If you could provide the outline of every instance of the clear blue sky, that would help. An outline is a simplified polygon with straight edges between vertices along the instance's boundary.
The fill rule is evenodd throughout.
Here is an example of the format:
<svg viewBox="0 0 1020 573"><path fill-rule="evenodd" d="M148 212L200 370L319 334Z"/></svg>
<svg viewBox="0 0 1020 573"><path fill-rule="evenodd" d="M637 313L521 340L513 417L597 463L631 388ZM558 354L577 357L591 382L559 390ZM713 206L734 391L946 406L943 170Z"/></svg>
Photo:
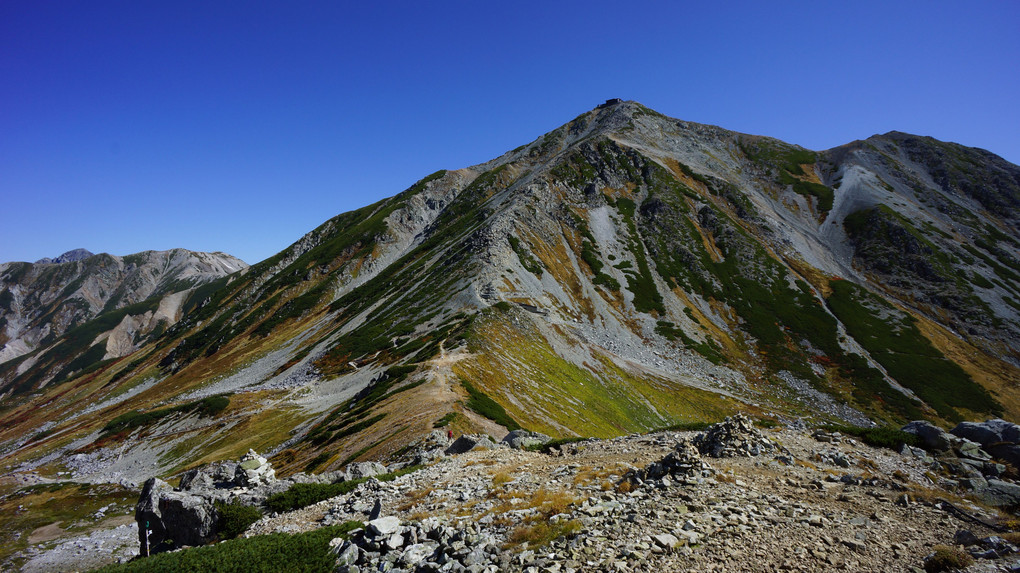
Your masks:
<svg viewBox="0 0 1020 573"><path fill-rule="evenodd" d="M636 100L670 116L778 138L818 150L895 129L981 147L1020 164L1020 2L608 2L596 1L436 2L82 1L10 0L0 4L0 261L33 260L78 247L117 254L176 247L230 253L252 263L273 255L328 218L398 192L435 170L478 164L533 139L611 97Z"/></svg>

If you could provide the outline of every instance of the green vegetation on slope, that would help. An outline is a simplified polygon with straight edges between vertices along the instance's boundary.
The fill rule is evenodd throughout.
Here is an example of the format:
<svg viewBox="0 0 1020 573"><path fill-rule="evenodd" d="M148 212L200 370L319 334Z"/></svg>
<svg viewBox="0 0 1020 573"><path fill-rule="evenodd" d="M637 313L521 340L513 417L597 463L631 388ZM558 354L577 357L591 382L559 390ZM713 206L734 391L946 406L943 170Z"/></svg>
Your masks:
<svg viewBox="0 0 1020 573"><path fill-rule="evenodd" d="M564 428L583 436L608 437L660 427L684 420L721 419L733 411L733 402L725 397L668 380L640 376L623 369L609 359L598 355L594 364L579 366L560 356L549 342L535 328L502 315L492 315L473 324L468 346L473 356L453 365L454 372L483 392L509 396L500 404L525 428L564 438Z"/></svg>
<svg viewBox="0 0 1020 573"><path fill-rule="evenodd" d="M963 408L977 412L1000 415L1003 409L986 390L976 383L955 363L949 360L924 337L918 329L913 318L900 312L878 297L847 281L834 281L830 284L832 292L827 305L845 326L849 334L865 348L895 380L914 392L942 417L951 421L963 420L963 415L956 409Z"/></svg>
<svg viewBox="0 0 1020 573"><path fill-rule="evenodd" d="M476 388L468 381L461 379L462 384L469 396L465 406L475 412L505 427L510 431L522 428L506 411L503 407L488 396Z"/></svg>
<svg viewBox="0 0 1020 573"><path fill-rule="evenodd" d="M825 425L824 429L831 432L838 432L858 438L870 445L880 447L897 450L904 444L916 447L921 447L921 440L917 435L906 432L894 427L882 427L864 428L855 426L839 425Z"/></svg>
<svg viewBox="0 0 1020 573"><path fill-rule="evenodd" d="M157 422L173 414L180 413L196 413L204 417L211 417L226 409L229 404L229 395L222 394L207 397L197 401L171 407L146 412L136 411L126 413L116 417L103 427L102 433L106 434L117 433Z"/></svg>

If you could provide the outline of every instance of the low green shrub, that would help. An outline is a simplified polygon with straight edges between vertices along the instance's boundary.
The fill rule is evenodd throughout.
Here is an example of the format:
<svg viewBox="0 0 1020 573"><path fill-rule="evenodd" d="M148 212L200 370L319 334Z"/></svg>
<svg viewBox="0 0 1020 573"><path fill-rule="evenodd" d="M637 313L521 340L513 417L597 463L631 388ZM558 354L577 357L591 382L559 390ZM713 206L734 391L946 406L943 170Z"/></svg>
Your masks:
<svg viewBox="0 0 1020 573"><path fill-rule="evenodd" d="M262 513L260 509L256 507L242 505L238 503L228 503L221 501L217 501L215 505L219 514L218 527L221 539L231 539L236 537L245 531L249 526L262 517Z"/></svg>
<svg viewBox="0 0 1020 573"><path fill-rule="evenodd" d="M450 412L434 422L433 425L434 428L440 428L448 426L456 417L458 415L454 412Z"/></svg>
<svg viewBox="0 0 1020 573"><path fill-rule="evenodd" d="M271 510L279 513L296 510L324 500L351 492L360 484L372 478L362 478L353 480L330 484L306 483L298 483L293 485L286 491L269 496L266 501L266 506ZM411 466L397 471L377 476L373 478L385 482L407 474L422 468L424 466Z"/></svg>
<svg viewBox="0 0 1020 573"><path fill-rule="evenodd" d="M211 417L225 410L229 404L229 395L223 394L206 397L197 401L171 407L146 412L136 411L129 412L116 417L104 426L100 433L107 434L116 433L154 423L168 416L178 413L190 413L195 412L204 417Z"/></svg>
<svg viewBox="0 0 1020 573"><path fill-rule="evenodd" d="M869 445L891 449L898 449L904 444L916 447L921 445L920 437L892 427L882 427L866 428L853 426L829 424L821 427L827 431L840 433L858 438Z"/></svg>
<svg viewBox="0 0 1020 573"><path fill-rule="evenodd" d="M336 565L336 556L330 552L329 542L336 537L346 537L348 533L363 526L361 522L352 521L340 525L323 527L310 532L292 535L282 533L229 540L213 545L185 549L181 551L156 554L146 558L100 568L99 573L161 573L169 571L180 573L202 573L212 571L220 573L275 573L280 571L310 573L331 573Z"/></svg>

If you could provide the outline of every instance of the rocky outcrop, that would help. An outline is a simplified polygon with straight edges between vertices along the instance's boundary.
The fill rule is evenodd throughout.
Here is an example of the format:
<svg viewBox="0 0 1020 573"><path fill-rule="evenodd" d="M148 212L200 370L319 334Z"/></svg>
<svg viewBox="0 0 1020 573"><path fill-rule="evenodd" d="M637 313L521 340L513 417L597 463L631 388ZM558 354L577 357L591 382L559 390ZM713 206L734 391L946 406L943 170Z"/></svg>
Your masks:
<svg viewBox="0 0 1020 573"><path fill-rule="evenodd" d="M175 489L156 477L145 482L135 510L135 519L138 525L141 555L187 546L203 545L215 539L220 529L218 503L234 503L252 506L262 506L269 495L287 489L293 481L278 484L274 470L267 459L250 450L239 462L218 462L187 471L181 476L180 485Z"/></svg>
<svg viewBox="0 0 1020 573"><path fill-rule="evenodd" d="M187 546L203 545L216 539L221 530L219 504L235 504L266 509L266 501L271 495L285 491L295 484L319 483L324 484L365 479L387 473L398 467L389 468L380 462L362 462L349 464L344 470L319 474L298 473L278 480L271 463L252 449L238 460L216 462L184 472L176 489L158 478L151 478L145 482L135 509L135 517L139 530L141 555Z"/></svg>
<svg viewBox="0 0 1020 573"><path fill-rule="evenodd" d="M1020 468L1020 426L1000 419L993 419L981 423L969 422L961 422L951 431L952 435L968 440L978 444L991 455L1008 463L1015 467Z"/></svg>
<svg viewBox="0 0 1020 573"><path fill-rule="evenodd" d="M925 448L931 452L934 458L905 445L903 449L916 457L927 460L933 469L941 470L953 476L951 483L957 485L988 505L1007 508L1020 507L1020 485L1003 479L1007 471L1007 466L1003 462L1013 467L1020 461L1020 445L1015 440L1020 437L1020 426L998 419L994 419L981 423L961 422L950 433L926 421L914 421L904 426L903 430L918 436Z"/></svg>
<svg viewBox="0 0 1020 573"><path fill-rule="evenodd" d="M378 462L360 462L349 464L344 473L344 480L351 481L381 475L387 473L387 467Z"/></svg>

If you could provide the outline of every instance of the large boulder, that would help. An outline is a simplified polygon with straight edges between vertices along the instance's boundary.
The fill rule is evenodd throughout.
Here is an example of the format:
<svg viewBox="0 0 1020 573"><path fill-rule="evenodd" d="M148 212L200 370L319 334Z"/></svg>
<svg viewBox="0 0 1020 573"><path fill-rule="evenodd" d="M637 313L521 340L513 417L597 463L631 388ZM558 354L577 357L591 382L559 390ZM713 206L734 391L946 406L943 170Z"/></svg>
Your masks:
<svg viewBox="0 0 1020 573"><path fill-rule="evenodd" d="M902 431L918 436L926 449L934 451L947 451L951 449L955 437L928 421L919 420L910 422L902 428Z"/></svg>
<svg viewBox="0 0 1020 573"><path fill-rule="evenodd" d="M1002 443L1003 444L990 445L985 449L995 458L1001 460L1017 468L1020 468L1020 445L1016 444Z"/></svg>
<svg viewBox="0 0 1020 573"><path fill-rule="evenodd" d="M979 500L989 505L1000 507L1007 507L1011 508L1020 507L1020 485L995 479L988 479L986 485L976 488L973 493Z"/></svg>
<svg viewBox="0 0 1020 573"><path fill-rule="evenodd" d="M1020 426L1000 419L992 419L981 423L971 422L961 422L950 432L959 437L974 441L984 446L1007 443L1015 444L1020 441Z"/></svg>
<svg viewBox="0 0 1020 573"><path fill-rule="evenodd" d="M163 524L160 506L160 500L163 495L173 491L172 487L164 481L157 478L151 478L144 483L135 511L135 519L138 525L140 548L139 554L145 556L163 549L168 538L166 529Z"/></svg>
<svg viewBox="0 0 1020 573"><path fill-rule="evenodd" d="M551 437L543 434L522 429L518 429L510 432L500 441L505 444L514 449L525 449L529 447L541 445L551 441Z"/></svg>
<svg viewBox="0 0 1020 573"><path fill-rule="evenodd" d="M204 466L187 471L182 475L178 489L186 491L220 488L231 488L235 486L234 481L238 463L234 462L215 462Z"/></svg>
<svg viewBox="0 0 1020 573"><path fill-rule="evenodd" d="M210 542L216 537L217 529L218 513L215 508L215 500L185 492L171 491L163 494L159 501L163 525L176 546L199 546Z"/></svg>

